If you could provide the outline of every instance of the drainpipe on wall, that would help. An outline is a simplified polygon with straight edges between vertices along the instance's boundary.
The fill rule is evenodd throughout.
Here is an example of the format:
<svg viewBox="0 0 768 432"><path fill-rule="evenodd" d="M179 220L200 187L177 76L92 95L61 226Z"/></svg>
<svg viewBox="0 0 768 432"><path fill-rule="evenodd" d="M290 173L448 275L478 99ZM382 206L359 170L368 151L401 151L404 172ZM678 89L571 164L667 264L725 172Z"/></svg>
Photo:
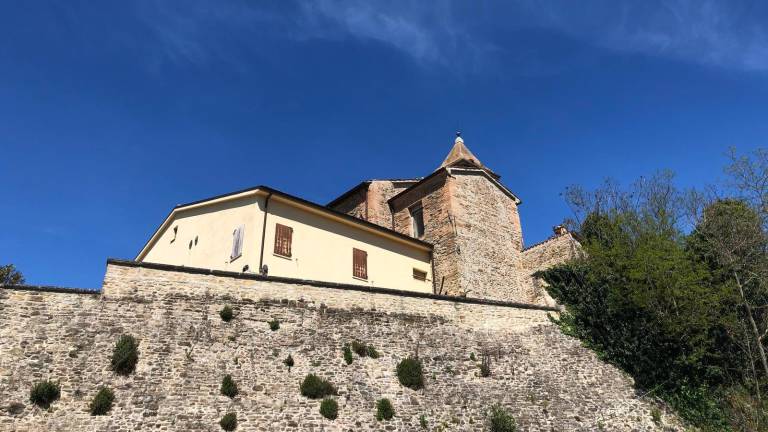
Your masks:
<svg viewBox="0 0 768 432"><path fill-rule="evenodd" d="M437 278L435 274L434 256L434 252L432 249L429 254L431 264L432 282L433 294L438 294L437 289Z"/></svg>
<svg viewBox="0 0 768 432"><path fill-rule="evenodd" d="M258 269L259 273L262 273L263 266L264 246L265 239L266 227L268 212L269 202L272 195L272 191L266 196L265 203L264 214L262 236L261 241L260 260Z"/></svg>

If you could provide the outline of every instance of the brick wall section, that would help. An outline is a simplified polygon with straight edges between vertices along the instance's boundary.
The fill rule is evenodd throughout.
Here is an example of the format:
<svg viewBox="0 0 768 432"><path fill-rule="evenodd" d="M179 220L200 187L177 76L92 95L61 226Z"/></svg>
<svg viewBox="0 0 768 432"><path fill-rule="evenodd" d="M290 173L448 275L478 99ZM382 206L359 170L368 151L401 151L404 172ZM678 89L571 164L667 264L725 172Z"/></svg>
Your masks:
<svg viewBox="0 0 768 432"><path fill-rule="evenodd" d="M367 188L363 187L358 189L343 200L331 207L332 209L361 219L365 219L367 212Z"/></svg>
<svg viewBox="0 0 768 432"><path fill-rule="evenodd" d="M392 214L389 207L388 200L392 197L404 190L409 186L415 183L415 181L410 181L372 180L367 186L359 189L354 193L349 196L332 207L333 209L371 222L386 228L392 229Z"/></svg>
<svg viewBox="0 0 768 432"><path fill-rule="evenodd" d="M443 294L454 295L461 295L459 269L456 261L457 253L457 246L454 225L454 217L452 207L452 183L453 179L444 172L426 181L392 202L392 210L394 214L394 230L407 235L412 235L412 224L409 208L420 201L423 209L425 231L423 240L433 244L433 260L435 284L435 290Z"/></svg>
<svg viewBox="0 0 768 432"><path fill-rule="evenodd" d="M240 431L415 431L422 413L432 428L445 424L445 431L483 431L486 409L499 401L517 417L523 431L595 431L599 425L610 431L653 430L649 402L638 399L631 380L551 325L542 311L419 298L136 267L109 264L102 296L0 289L0 430L29 431L129 431L140 430L217 431L219 418L227 411L237 412ZM311 371L327 378L338 386L339 417L334 423L323 419L318 412L319 404L299 395L299 382ZM114 341L125 332L138 337L140 354L136 374L118 378L108 368ZM425 368L426 388L418 392L399 386L394 371L398 360L415 352L417 346ZM63 395L47 412L31 405L27 399L33 382L46 378L60 381ZM345 365L340 354L343 343L356 338L375 345L382 356L378 359L356 359L351 365ZM87 405L101 384L114 388L117 402L109 416L93 417L87 413ZM469 353L479 354L484 346L494 352L491 377L480 378ZM391 398L397 414L393 422L375 422L374 402L381 397ZM241 390L233 401L218 393L223 375L231 374ZM217 313L226 303L234 307L237 318L224 324ZM296 365L289 373L281 362L290 352ZM276 318L282 324L277 332L270 331L266 322ZM664 418L672 430L682 430L670 414ZM7 410L15 402L24 405L18 412Z"/></svg>
<svg viewBox="0 0 768 432"><path fill-rule="evenodd" d="M583 251L578 241L569 233L566 233L561 235L556 235L536 245L531 246L523 251L523 261L526 271L530 278L530 282L537 294L537 298L534 302L541 304L555 305L554 301L546 292L543 281L531 277L532 274L540 270L544 270L551 267L565 262L581 255Z"/></svg>

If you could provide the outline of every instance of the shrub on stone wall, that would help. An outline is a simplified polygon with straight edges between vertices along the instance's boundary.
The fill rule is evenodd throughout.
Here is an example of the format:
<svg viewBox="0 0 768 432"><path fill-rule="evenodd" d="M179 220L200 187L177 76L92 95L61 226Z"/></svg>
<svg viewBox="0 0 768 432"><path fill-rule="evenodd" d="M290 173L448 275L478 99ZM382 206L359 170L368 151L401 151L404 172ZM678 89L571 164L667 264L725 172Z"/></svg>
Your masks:
<svg viewBox="0 0 768 432"><path fill-rule="evenodd" d="M366 355L372 359L376 359L380 357L380 355L373 345L367 345L366 348Z"/></svg>
<svg viewBox="0 0 768 432"><path fill-rule="evenodd" d="M513 416L508 413L502 406L497 404L491 407L488 420L490 432L517 432L517 427L516 422Z"/></svg>
<svg viewBox="0 0 768 432"><path fill-rule="evenodd" d="M352 364L353 360L352 352L349 345L344 345L343 350L343 356L344 360L347 365Z"/></svg>
<svg viewBox="0 0 768 432"><path fill-rule="evenodd" d="M228 322L232 320L234 316L234 314L233 310L229 305L225 305L220 311L219 314L221 318L224 322Z"/></svg>
<svg viewBox="0 0 768 432"><path fill-rule="evenodd" d="M351 346L352 350L361 357L365 357L367 353L367 349L366 344L363 343L358 341L352 341Z"/></svg>
<svg viewBox="0 0 768 432"><path fill-rule="evenodd" d="M111 361L111 369L120 375L129 375L134 371L138 360L138 344L135 338L130 335L122 335L119 340L118 340L114 349Z"/></svg>
<svg viewBox="0 0 768 432"><path fill-rule="evenodd" d="M421 361L417 358L409 357L400 361L396 370L399 381L402 385L410 388L416 390L423 388L423 374Z"/></svg>
<svg viewBox="0 0 768 432"><path fill-rule="evenodd" d="M289 354L283 362L288 368L290 373L290 369L294 366L294 360L290 354Z"/></svg>
<svg viewBox="0 0 768 432"><path fill-rule="evenodd" d="M269 326L272 331L277 331L280 327L280 323L277 319L273 319L273 320L268 322Z"/></svg>
<svg viewBox="0 0 768 432"><path fill-rule="evenodd" d="M320 412L322 416L330 420L335 420L338 416L338 403L334 399L330 398L324 398L321 403L320 408Z"/></svg>
<svg viewBox="0 0 768 432"><path fill-rule="evenodd" d="M490 356L488 355L483 355L481 363L479 366L480 372L480 376L483 377L488 377L491 375L490 362Z"/></svg>
<svg viewBox="0 0 768 432"><path fill-rule="evenodd" d="M308 374L303 381L300 386L301 393L302 395L311 399L319 399L328 396L337 394L337 390L331 383L326 380L321 378L314 374Z"/></svg>
<svg viewBox="0 0 768 432"><path fill-rule="evenodd" d="M30 401L41 408L48 408L50 404L59 399L60 395L60 388L59 384L51 381L43 381L35 384L30 391Z"/></svg>
<svg viewBox="0 0 768 432"><path fill-rule="evenodd" d="M428 423L426 418L424 414L420 415L419 420L420 427L425 430L428 429Z"/></svg>
<svg viewBox="0 0 768 432"><path fill-rule="evenodd" d="M222 418L219 423L221 428L225 431L234 431L237 427L238 421L237 423L237 418L236 413L231 412L226 414Z"/></svg>
<svg viewBox="0 0 768 432"><path fill-rule="evenodd" d="M220 390L221 394L231 398L233 398L239 393L238 388L231 375L227 375L223 378Z"/></svg>
<svg viewBox="0 0 768 432"><path fill-rule="evenodd" d="M91 415L95 416L104 415L108 413L111 409L114 401L114 394L112 390L106 387L102 387L94 397L91 402L89 406L89 410Z"/></svg>
<svg viewBox="0 0 768 432"><path fill-rule="evenodd" d="M661 417L662 417L660 409L657 407L652 407L651 412L651 417L653 421L656 425L661 425L662 421L661 422Z"/></svg>
<svg viewBox="0 0 768 432"><path fill-rule="evenodd" d="M379 357L379 353L377 351L374 346L364 343L357 341L353 341L351 344L351 348L358 356L363 357L369 357L375 359Z"/></svg>
<svg viewBox="0 0 768 432"><path fill-rule="evenodd" d="M384 398L377 401L376 406L377 411L376 414L376 419L379 421L392 419L394 415L394 409L389 399Z"/></svg>

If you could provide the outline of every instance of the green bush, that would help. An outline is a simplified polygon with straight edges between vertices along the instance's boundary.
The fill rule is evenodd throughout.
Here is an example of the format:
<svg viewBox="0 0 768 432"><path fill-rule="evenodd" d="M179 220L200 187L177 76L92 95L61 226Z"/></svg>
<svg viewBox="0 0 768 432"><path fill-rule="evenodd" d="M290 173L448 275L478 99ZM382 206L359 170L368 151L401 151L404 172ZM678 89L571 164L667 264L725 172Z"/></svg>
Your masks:
<svg viewBox="0 0 768 432"><path fill-rule="evenodd" d="M517 432L517 426L515 420L504 408L497 404L491 408L489 419L489 424L490 432Z"/></svg>
<svg viewBox="0 0 768 432"><path fill-rule="evenodd" d="M364 343L357 341L353 341L351 344L351 350L355 352L358 356L362 357L379 358L379 354L374 346Z"/></svg>
<svg viewBox="0 0 768 432"><path fill-rule="evenodd" d="M366 348L366 352L367 356L373 359L376 359L380 357L380 355L376 349L371 345L367 345Z"/></svg>
<svg viewBox="0 0 768 432"><path fill-rule="evenodd" d="M239 393L238 388L231 375L227 375L223 378L220 390L222 395L229 396L227 397L233 398Z"/></svg>
<svg viewBox="0 0 768 432"><path fill-rule="evenodd" d="M234 431L237 427L237 418L236 413L229 413L225 414L222 418L219 423L222 429L226 431Z"/></svg>
<svg viewBox="0 0 768 432"><path fill-rule="evenodd" d="M308 374L300 385L300 390L302 395L311 399L319 399L328 396L337 394L337 390L331 383L326 380L321 378L314 374Z"/></svg>
<svg viewBox="0 0 768 432"><path fill-rule="evenodd" d="M60 384L49 381L43 381L35 384L32 388L30 394L30 401L42 408L48 408L50 404L59 399L60 395Z"/></svg>
<svg viewBox="0 0 768 432"><path fill-rule="evenodd" d="M233 310L229 305L225 305L220 311L219 314L221 318L224 322L228 322L232 320L234 316Z"/></svg>
<svg viewBox="0 0 768 432"><path fill-rule="evenodd" d="M289 371L294 365L294 360L290 354L289 354L285 360L282 362L288 367Z"/></svg>
<svg viewBox="0 0 768 432"><path fill-rule="evenodd" d="M486 354L484 354L481 363L479 366L480 371L480 375L483 377L489 377L491 374L490 364L490 360L489 356Z"/></svg>
<svg viewBox="0 0 768 432"><path fill-rule="evenodd" d="M472 361L476 361L476 357L474 352L471 352L469 358Z"/></svg>
<svg viewBox="0 0 768 432"><path fill-rule="evenodd" d="M122 335L116 343L111 360L111 367L113 371L120 375L124 375L126 376L134 372L138 359L138 343L134 337L130 335Z"/></svg>
<svg viewBox="0 0 768 432"><path fill-rule="evenodd" d="M114 394L112 390L106 387L101 387L97 394L95 395L90 404L89 408L90 414L94 416L103 415L107 414L111 410L114 400Z"/></svg>
<svg viewBox="0 0 768 432"><path fill-rule="evenodd" d="M268 322L269 326L272 331L276 331L280 328L280 324L278 320L277 319L273 319L273 320Z"/></svg>
<svg viewBox="0 0 768 432"><path fill-rule="evenodd" d="M320 412L322 416L330 420L335 420L338 416L338 403L334 399L326 398L322 400L320 407Z"/></svg>
<svg viewBox="0 0 768 432"><path fill-rule="evenodd" d="M419 420L420 427L425 430L428 429L428 423L426 418L424 414L420 415Z"/></svg>
<svg viewBox="0 0 768 432"><path fill-rule="evenodd" d="M343 356L344 360L347 365L352 364L353 360L352 352L349 345L345 345L343 348Z"/></svg>
<svg viewBox="0 0 768 432"><path fill-rule="evenodd" d="M400 361L396 370L399 381L402 385L410 388L416 390L423 388L423 374L421 361L417 358L408 357Z"/></svg>
<svg viewBox="0 0 768 432"><path fill-rule="evenodd" d="M367 354L367 348L366 344L356 341L352 341L351 346L352 350L361 357L365 357Z"/></svg>
<svg viewBox="0 0 768 432"><path fill-rule="evenodd" d="M656 425L660 425L661 423L661 412L659 408L657 407L652 407L651 412L651 416L653 421Z"/></svg>
<svg viewBox="0 0 768 432"><path fill-rule="evenodd" d="M377 401L376 406L377 411L376 414L376 419L379 421L392 419L394 415L394 409L389 399L384 398Z"/></svg>

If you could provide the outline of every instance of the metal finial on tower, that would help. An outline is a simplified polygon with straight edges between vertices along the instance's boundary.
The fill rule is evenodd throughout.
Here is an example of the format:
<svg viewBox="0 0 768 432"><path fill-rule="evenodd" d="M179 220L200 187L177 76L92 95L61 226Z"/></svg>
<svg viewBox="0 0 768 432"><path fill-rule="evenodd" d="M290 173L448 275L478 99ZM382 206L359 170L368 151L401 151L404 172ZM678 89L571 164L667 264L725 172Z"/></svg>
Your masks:
<svg viewBox="0 0 768 432"><path fill-rule="evenodd" d="M463 140L461 136L461 131L457 131L456 134L456 136L455 143L459 143L459 142L463 143Z"/></svg>

